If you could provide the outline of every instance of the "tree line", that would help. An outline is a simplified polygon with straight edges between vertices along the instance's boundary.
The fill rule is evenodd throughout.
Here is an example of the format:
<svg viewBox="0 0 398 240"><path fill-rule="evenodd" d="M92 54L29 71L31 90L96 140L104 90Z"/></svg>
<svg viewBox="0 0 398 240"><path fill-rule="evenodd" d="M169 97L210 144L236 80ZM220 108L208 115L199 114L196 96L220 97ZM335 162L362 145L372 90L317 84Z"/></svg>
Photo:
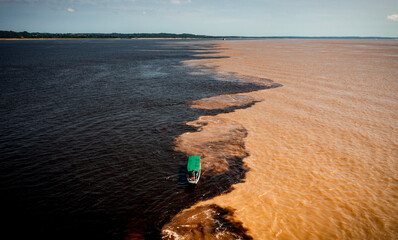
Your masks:
<svg viewBox="0 0 398 240"><path fill-rule="evenodd" d="M71 38L97 38L95 39L108 38L106 39L112 38L116 39L117 38L127 39L138 38L216 38L211 36L190 34L185 33L181 34L165 33L127 33L129 34L123 33L49 33L29 32L25 31L21 32L7 31L0 31L0 38L15 38L19 39L28 38Z"/></svg>

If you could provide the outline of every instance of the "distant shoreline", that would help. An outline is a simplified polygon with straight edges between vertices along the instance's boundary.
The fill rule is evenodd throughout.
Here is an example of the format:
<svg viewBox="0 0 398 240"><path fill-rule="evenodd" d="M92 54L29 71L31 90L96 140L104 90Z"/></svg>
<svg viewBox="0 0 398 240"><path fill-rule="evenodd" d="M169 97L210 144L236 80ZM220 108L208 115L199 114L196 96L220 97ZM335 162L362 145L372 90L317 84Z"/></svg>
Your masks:
<svg viewBox="0 0 398 240"><path fill-rule="evenodd" d="M2 39L3 41L12 40L22 40L20 41L29 40L152 40L150 39L157 40L163 40L161 39L168 40L166 39L175 40L181 40L188 39L186 40L193 39L198 39L217 40L221 40L221 38L0 38L0 42Z"/></svg>
<svg viewBox="0 0 398 240"><path fill-rule="evenodd" d="M287 40L291 39L292 40L331 40L371 40L398 40L398 38L376 37L240 37L222 38L218 37L212 38L181 38L175 37L177 38L0 38L0 41L10 41L12 40L16 41L47 40L258 40L262 39L265 40L269 39L270 40L274 39Z"/></svg>
<svg viewBox="0 0 398 240"><path fill-rule="evenodd" d="M203 35L199 35L184 33L180 34L168 33L52 33L34 32L30 32L22 31L24 32L6 31L0 30L0 39L56 39L206 39L223 38Z"/></svg>
<svg viewBox="0 0 398 240"><path fill-rule="evenodd" d="M365 37L355 36L264 36L260 37L246 36L220 36L200 35L185 33L180 34L172 33L51 33L29 32L22 32L6 31L0 30L0 40L42 40L71 39L210 39L208 40L232 39L236 40L243 39L398 39L398 37L387 37L369 36Z"/></svg>

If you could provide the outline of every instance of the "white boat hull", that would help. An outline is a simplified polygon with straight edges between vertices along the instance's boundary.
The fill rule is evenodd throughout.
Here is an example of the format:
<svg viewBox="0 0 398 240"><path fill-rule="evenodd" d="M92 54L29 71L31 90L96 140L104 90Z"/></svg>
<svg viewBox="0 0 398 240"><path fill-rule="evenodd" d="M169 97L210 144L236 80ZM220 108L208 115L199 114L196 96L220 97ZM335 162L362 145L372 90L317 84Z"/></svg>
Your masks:
<svg viewBox="0 0 398 240"><path fill-rule="evenodd" d="M195 180L191 180L187 175L187 181L191 184L197 184L199 180L201 175L201 171L199 171L199 173L198 178L196 178Z"/></svg>

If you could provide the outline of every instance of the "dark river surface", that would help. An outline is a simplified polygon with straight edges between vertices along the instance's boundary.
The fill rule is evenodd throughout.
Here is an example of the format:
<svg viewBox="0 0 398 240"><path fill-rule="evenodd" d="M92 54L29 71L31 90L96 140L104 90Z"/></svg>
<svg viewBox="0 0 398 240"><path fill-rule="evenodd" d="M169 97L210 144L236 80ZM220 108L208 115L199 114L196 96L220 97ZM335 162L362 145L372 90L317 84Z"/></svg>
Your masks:
<svg viewBox="0 0 398 240"><path fill-rule="evenodd" d="M42 238L61 239L124 239L130 235L151 239L160 239L160 230L174 215L198 201L210 198L230 190L231 185L241 180L245 171L239 162L227 173L217 176L203 177L196 188L189 187L185 178L186 154L174 151L174 139L186 131L196 131L183 123L197 119L200 115L212 115L234 109L214 110L191 109L188 102L221 94L253 91L264 87L233 81L221 81L211 74L193 75L188 73L196 70L180 62L191 59L209 58L213 56L195 56L198 50L205 52L214 51L215 42L184 40L53 40L49 41L0 41L0 174L1 214L5 222L2 226L4 235L11 234L11 239Z"/></svg>

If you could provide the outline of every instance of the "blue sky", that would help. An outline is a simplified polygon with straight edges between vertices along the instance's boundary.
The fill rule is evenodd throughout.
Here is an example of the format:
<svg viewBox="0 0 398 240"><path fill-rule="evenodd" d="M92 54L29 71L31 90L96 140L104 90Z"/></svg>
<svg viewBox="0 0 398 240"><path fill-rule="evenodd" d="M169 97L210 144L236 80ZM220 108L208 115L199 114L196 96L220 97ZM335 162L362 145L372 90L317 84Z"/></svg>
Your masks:
<svg viewBox="0 0 398 240"><path fill-rule="evenodd" d="M211 35L268 36L371 36L398 37L398 0L272 0L127 0L0 0L0 30L62 33L97 32L110 33L114 32L125 33L154 33L161 32L202 34Z"/></svg>

